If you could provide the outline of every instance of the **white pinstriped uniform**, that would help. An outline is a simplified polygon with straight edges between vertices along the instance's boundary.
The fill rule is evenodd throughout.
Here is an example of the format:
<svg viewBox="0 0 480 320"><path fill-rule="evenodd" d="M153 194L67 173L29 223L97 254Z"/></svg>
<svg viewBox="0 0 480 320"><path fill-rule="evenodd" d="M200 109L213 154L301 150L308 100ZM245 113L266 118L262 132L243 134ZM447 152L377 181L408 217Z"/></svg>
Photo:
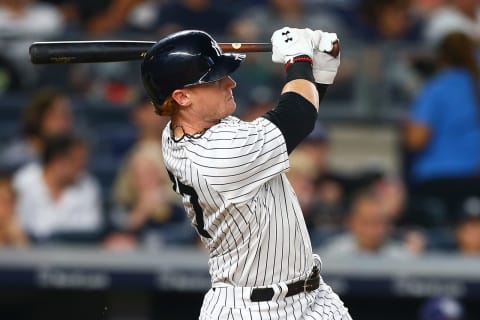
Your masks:
<svg viewBox="0 0 480 320"><path fill-rule="evenodd" d="M336 319L351 319L338 296L321 280L320 288L309 293L302 293L286 298L286 284L308 277L315 263L310 240L297 198L285 175L289 167L287 148L281 131L267 119L259 118L252 122L245 122L231 116L195 137L187 136L176 142L172 137L169 123L163 133L163 154L166 166L177 192L183 195L183 201L189 217L210 253L209 266L213 288L206 294L199 319ZM271 301L253 302L249 299L252 287L272 287L276 293Z"/></svg>

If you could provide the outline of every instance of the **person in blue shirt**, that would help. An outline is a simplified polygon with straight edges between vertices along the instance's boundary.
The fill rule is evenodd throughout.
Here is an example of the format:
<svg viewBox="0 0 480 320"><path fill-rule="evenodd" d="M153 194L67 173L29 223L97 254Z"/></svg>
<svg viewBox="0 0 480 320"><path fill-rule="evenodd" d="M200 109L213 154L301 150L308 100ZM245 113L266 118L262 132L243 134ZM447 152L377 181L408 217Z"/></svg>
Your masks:
<svg viewBox="0 0 480 320"><path fill-rule="evenodd" d="M405 146L413 155L409 170L409 179L415 192L439 197L443 201L447 202L447 211L451 212L462 198L469 194L476 194L480 192L480 105L479 82L480 74L476 59L476 46L472 39L463 33L455 32L446 36L440 43L437 49L438 59L441 67L436 75L427 82L413 104L404 132Z"/></svg>

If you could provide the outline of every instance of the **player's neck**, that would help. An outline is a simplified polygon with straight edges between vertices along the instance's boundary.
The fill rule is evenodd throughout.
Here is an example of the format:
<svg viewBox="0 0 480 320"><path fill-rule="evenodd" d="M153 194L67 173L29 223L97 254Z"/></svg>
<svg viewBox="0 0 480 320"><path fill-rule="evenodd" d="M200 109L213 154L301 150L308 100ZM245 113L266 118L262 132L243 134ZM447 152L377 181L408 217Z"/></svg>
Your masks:
<svg viewBox="0 0 480 320"><path fill-rule="evenodd" d="M198 117L186 117L180 113L172 117L171 122L171 128L175 137L176 138L180 138L185 135L194 135L199 134L205 131L205 130L218 123L219 120L213 120L205 119Z"/></svg>

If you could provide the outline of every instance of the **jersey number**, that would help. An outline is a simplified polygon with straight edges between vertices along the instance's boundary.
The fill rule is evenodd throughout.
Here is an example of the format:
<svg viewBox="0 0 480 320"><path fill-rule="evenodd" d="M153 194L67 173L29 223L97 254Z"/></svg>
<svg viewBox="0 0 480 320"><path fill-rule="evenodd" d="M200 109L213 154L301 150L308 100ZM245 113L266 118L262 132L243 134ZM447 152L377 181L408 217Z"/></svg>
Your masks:
<svg viewBox="0 0 480 320"><path fill-rule="evenodd" d="M196 219L196 228L199 234L207 238L211 238L208 232L204 229L203 210L199 204L198 195L194 189L190 186L188 186L179 181L171 172L167 170L169 177L173 184L173 189L175 192L179 192L182 196L187 195L191 196L189 200L194 210Z"/></svg>

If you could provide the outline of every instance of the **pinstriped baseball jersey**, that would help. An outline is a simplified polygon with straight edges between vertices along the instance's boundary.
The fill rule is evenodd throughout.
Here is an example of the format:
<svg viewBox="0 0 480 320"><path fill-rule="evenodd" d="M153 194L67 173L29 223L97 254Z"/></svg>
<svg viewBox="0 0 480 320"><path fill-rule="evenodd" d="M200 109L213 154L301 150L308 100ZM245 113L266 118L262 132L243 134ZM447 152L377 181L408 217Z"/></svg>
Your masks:
<svg viewBox="0 0 480 320"><path fill-rule="evenodd" d="M289 167L288 154L284 138L280 130L266 118L259 118L252 122L244 122L230 115L204 132L195 136L186 136L179 140L173 138L169 123L163 133L163 152L164 160L175 190L183 196L183 201L188 215L209 252L209 266L213 287L221 287L227 285L247 287L262 286L297 279L304 279L312 269L313 263L311 243L297 198L285 175Z"/></svg>

